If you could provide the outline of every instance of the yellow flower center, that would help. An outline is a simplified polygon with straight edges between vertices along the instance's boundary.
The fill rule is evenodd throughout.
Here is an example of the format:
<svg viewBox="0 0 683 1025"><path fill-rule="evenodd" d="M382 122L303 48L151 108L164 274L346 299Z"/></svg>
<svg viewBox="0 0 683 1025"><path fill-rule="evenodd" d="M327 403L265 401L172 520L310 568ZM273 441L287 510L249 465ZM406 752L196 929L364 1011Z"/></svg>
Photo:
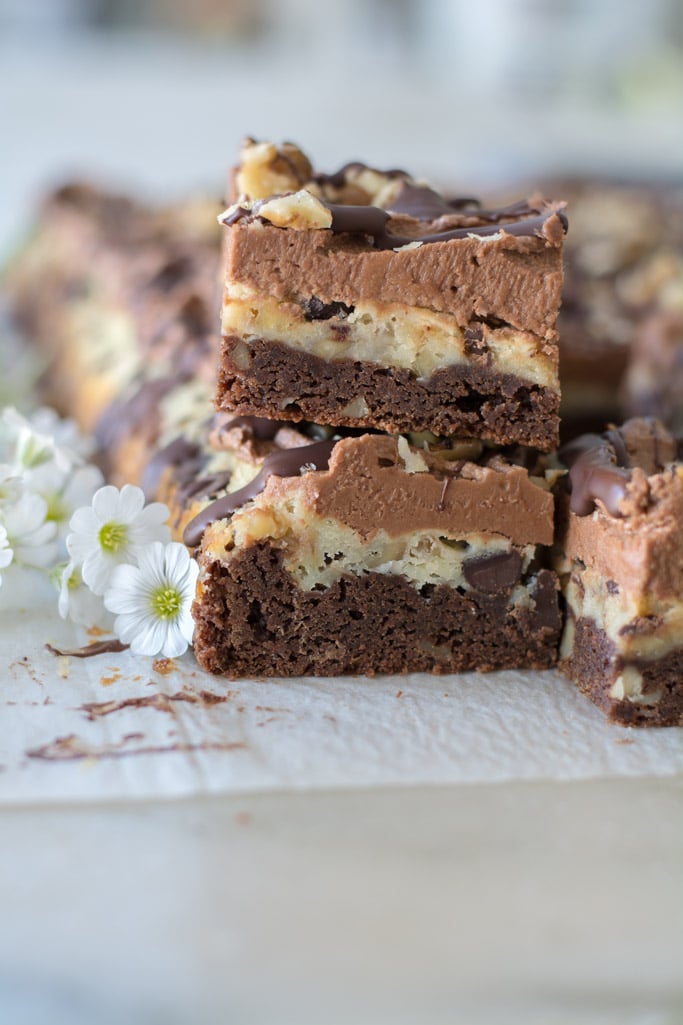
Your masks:
<svg viewBox="0 0 683 1025"><path fill-rule="evenodd" d="M176 589L169 587L160 587L153 593L151 602L153 610L158 618L166 620L176 618L182 607L182 596Z"/></svg>
<svg viewBox="0 0 683 1025"><path fill-rule="evenodd" d="M101 546L104 551L110 554L114 554L127 543L128 538L127 525L111 522L102 526L99 533L99 541Z"/></svg>
<svg viewBox="0 0 683 1025"><path fill-rule="evenodd" d="M66 518L68 510L62 498L59 494L54 493L46 496L47 508L46 520L58 523L63 522Z"/></svg>

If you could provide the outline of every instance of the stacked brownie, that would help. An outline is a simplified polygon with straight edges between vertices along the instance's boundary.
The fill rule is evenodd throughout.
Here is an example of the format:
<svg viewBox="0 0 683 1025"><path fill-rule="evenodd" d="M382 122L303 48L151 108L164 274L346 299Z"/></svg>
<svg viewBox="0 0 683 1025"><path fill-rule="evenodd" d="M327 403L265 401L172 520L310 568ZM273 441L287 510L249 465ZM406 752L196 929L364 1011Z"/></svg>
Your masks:
<svg viewBox="0 0 683 1025"><path fill-rule="evenodd" d="M382 172L354 163L331 175L317 174L296 146L247 143L234 176L234 204L216 221L210 202L153 209L81 185L61 189L44 207L39 228L9 270L13 309L52 360L42 382L48 399L97 436L111 481L142 483L149 497L168 502L176 537L184 537L202 565L195 607L197 658L206 669L235 676L327 674L544 667L555 663L562 629L558 577L566 610L560 666L614 721L640 726L683 723L680 524L683 517L681 446L661 423L642 419L579 439L559 451L558 313L566 222L560 206L534 200L489 210L472 200L443 197L400 170ZM632 331L627 393L631 408L675 422L681 411L679 280L668 234L659 251L650 233L612 253L626 267L626 250L639 256L629 284L659 289ZM597 311L627 293L600 276L604 246L583 249L575 242L563 355L581 335L579 308ZM586 267L601 279L597 292Z"/></svg>
<svg viewBox="0 0 683 1025"><path fill-rule="evenodd" d="M179 443L157 459L166 488L192 502L193 519L180 512L186 542L197 549L202 573L194 608L198 662L215 673L290 675L544 667L555 662L560 626L556 577L543 563L553 537L553 496L537 455L557 445L559 418L556 321L562 284L561 248L567 224L559 207L537 199L492 211L469 199L447 199L400 171L382 172L352 163L333 175L317 175L297 147L247 142L235 178L235 203L223 214L225 278L221 353L216 403L223 419L213 427L210 457Z"/></svg>

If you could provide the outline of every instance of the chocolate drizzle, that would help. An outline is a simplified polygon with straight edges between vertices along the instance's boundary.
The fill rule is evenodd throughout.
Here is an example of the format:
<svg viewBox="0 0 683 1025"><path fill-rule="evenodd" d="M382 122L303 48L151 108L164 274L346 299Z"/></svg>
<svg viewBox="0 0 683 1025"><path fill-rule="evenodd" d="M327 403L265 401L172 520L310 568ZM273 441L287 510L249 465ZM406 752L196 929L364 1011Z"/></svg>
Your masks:
<svg viewBox="0 0 683 1025"><path fill-rule="evenodd" d="M218 472L205 477L201 477L184 482L178 489L177 498L181 504L185 504L196 498L203 497L214 497L228 486L232 477L232 471L227 470Z"/></svg>
<svg viewBox="0 0 683 1025"><path fill-rule="evenodd" d="M508 218L522 218L539 214L539 209L532 207L525 199L505 207L493 209L484 209L475 197L457 197L448 199L429 186L419 185L406 181L402 185L397 195L388 206L392 214L404 214L421 221L433 221L457 213L475 218L477 222L496 224Z"/></svg>
<svg viewBox="0 0 683 1025"><path fill-rule="evenodd" d="M386 230L391 214L379 207L326 204L332 215L331 230L336 233L362 234L371 237L377 250L393 249L414 243L426 244L470 237L487 237L501 232L520 237L541 235L548 220L556 214L565 233L568 225L566 216L562 211L550 209L515 221L480 224L409 236L397 235ZM508 210L500 216L511 216ZM493 212L488 211L490 221Z"/></svg>
<svg viewBox="0 0 683 1025"><path fill-rule="evenodd" d="M380 250L395 249L413 243L427 244L471 237L488 237L501 231L517 237L552 236L545 231L545 226L554 216L558 218L562 234L566 233L568 226L567 217L561 209L550 205L545 209L538 209L523 201L496 209L462 209L466 205L477 203L470 198L447 200L429 187L405 183L388 210L372 205L324 203L332 216L330 230L338 234L362 235L371 238L375 247ZM412 217L419 221L437 222L444 217L451 217L459 212L462 217L470 217L476 223L458 227L445 227L440 230L411 235L394 234L387 229L388 222L396 215ZM259 218L260 209L267 200L259 200L248 206L237 205L221 218L221 223L229 227L244 219L251 220Z"/></svg>
<svg viewBox="0 0 683 1025"><path fill-rule="evenodd" d="M240 415L220 423L219 432L222 433L237 428L242 428L249 432L255 440L264 441L268 441L273 440L278 432L285 425L280 421L267 419L262 417L244 415Z"/></svg>
<svg viewBox="0 0 683 1025"><path fill-rule="evenodd" d="M129 645L122 643L118 638L112 638L101 641L93 642L83 647L74 649L59 648L49 643L45 643L45 648L52 654L58 656L64 656L82 658L87 658L107 653L117 653L125 651L129 648Z"/></svg>
<svg viewBox="0 0 683 1025"><path fill-rule="evenodd" d="M346 185L349 172L355 172L372 171L376 174L390 179L401 177L408 179L410 176L404 171L400 169L394 169L379 171L372 168L360 161L350 161L345 164L337 171L329 174L323 173L319 173L314 176L313 180L320 185L328 185L333 188L340 189Z"/></svg>
<svg viewBox="0 0 683 1025"><path fill-rule="evenodd" d="M199 445L190 442L182 436L178 436L171 442L156 453L147 465L143 474L142 487L147 499L151 501L157 494L165 470L169 467L173 467L176 472L176 480L192 480L201 467L203 459L202 451Z"/></svg>
<svg viewBox="0 0 683 1025"><path fill-rule="evenodd" d="M560 450L560 458L569 468L569 479L571 491L570 509L579 516L589 515L594 509L596 500L600 500L611 515L620 516L619 506L626 494L627 486L631 478L631 463L622 434L616 430L609 430L605 435L587 434L575 440Z"/></svg>
<svg viewBox="0 0 683 1025"><path fill-rule="evenodd" d="M143 428L150 421L156 423L159 415L159 404L172 390L187 379L187 375L182 373L140 382L137 390L126 400L117 399L107 407L96 426L95 435L98 445L105 453L119 444L125 437L134 433L135 429Z"/></svg>
<svg viewBox="0 0 683 1025"><path fill-rule="evenodd" d="M330 455L337 441L333 440L295 448L275 451L267 456L258 474L246 486L211 503L192 519L185 529L183 539L187 547L195 547L200 543L204 530L215 521L228 517L244 504L258 496L264 489L270 476L291 477L299 475L305 468L310 467L319 470L327 470Z"/></svg>
<svg viewBox="0 0 683 1025"><path fill-rule="evenodd" d="M470 205L478 206L478 202L473 198L448 200L435 190L427 186L417 185L407 181L402 184L395 198L388 205L388 209L394 214L405 214L419 220L428 221L436 220L443 216L449 216L458 210ZM472 212L478 213L478 210Z"/></svg>

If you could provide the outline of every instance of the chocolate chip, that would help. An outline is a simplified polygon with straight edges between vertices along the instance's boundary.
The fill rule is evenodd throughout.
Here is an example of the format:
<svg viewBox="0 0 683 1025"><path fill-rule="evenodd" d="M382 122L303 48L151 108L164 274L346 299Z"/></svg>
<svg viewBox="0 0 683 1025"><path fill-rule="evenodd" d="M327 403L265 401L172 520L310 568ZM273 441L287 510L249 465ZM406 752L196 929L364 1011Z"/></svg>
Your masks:
<svg viewBox="0 0 683 1025"><path fill-rule="evenodd" d="M346 317L353 311L354 307L341 302L334 301L329 303L325 303L315 295L303 303L305 319L309 321L320 320L328 320L334 317Z"/></svg>
<svg viewBox="0 0 683 1025"><path fill-rule="evenodd" d="M463 575L470 586L479 592L491 594L509 590L521 579L522 559L518 551L513 550L509 552L502 552L469 560L463 563Z"/></svg>
<svg viewBox="0 0 683 1025"><path fill-rule="evenodd" d="M490 353L488 345L484 338L483 329L479 326L470 326L465 330L464 337L464 348L467 355L472 356L488 356L490 361Z"/></svg>

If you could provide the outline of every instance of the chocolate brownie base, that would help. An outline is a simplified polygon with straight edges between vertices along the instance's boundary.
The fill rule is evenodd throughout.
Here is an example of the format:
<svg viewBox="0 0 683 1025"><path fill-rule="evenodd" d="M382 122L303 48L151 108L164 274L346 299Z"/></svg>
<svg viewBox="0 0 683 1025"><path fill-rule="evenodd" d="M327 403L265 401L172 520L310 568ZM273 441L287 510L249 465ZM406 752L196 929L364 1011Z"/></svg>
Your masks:
<svg viewBox="0 0 683 1025"><path fill-rule="evenodd" d="M560 619L554 574L546 570L539 572L532 603L525 607L510 605L507 595L464 594L445 585L416 588L401 577L372 572L359 576L347 575L323 590L303 591L282 566L280 551L267 544L258 544L232 557L226 565L215 562L207 567L193 612L196 622L194 649L199 664L210 672L237 677L258 675L285 676L394 673L428 671L438 673L520 667L546 668L555 664L560 630Z"/></svg>
<svg viewBox="0 0 683 1025"><path fill-rule="evenodd" d="M380 429L393 433L426 431L445 436L467 436L491 440L499 444L525 444L547 452L558 444L558 394L512 375L492 373L470 365L457 365L440 370L422 381L406 370L347 360L331 362L294 350L283 343L249 341L249 375L232 357L238 346L242 363L244 349L239 338L232 336L223 339L217 398L218 409L296 422L307 420L335 425L364 426L369 419ZM351 411L362 401L369 411L355 417Z"/></svg>
<svg viewBox="0 0 683 1025"><path fill-rule="evenodd" d="M627 661L619 656L613 643L591 618L581 617L576 621L573 650L570 656L561 660L559 667L608 717L611 721L627 726L683 726L683 648L679 648L654 661L637 660ZM636 667L643 679L643 696L650 699L659 693L660 697L653 704L612 697L610 691L625 668Z"/></svg>

